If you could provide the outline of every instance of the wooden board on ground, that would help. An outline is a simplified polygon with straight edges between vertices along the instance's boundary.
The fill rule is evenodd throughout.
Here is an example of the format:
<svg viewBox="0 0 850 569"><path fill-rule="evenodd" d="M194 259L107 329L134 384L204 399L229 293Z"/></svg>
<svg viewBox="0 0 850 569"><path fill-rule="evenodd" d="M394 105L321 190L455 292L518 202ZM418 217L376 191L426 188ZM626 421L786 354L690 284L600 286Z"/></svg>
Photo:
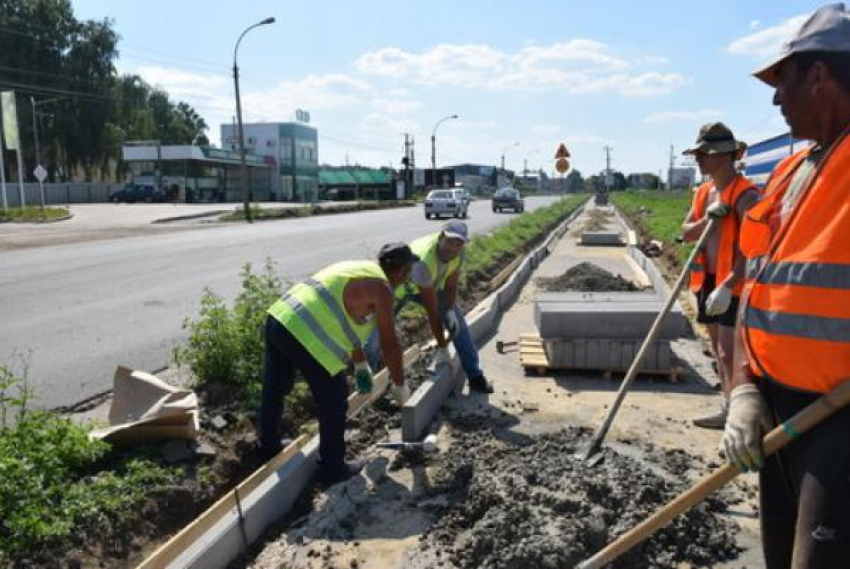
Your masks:
<svg viewBox="0 0 850 569"><path fill-rule="evenodd" d="M597 372L601 374L604 379L612 379L616 375L626 374L627 369L571 367L552 364L546 352L543 341L539 336L532 334L522 334L519 338L519 347L520 363L527 374L546 375L557 371L562 372L567 371L577 373ZM649 369L639 371L640 375L661 376L673 382L677 382L683 370L677 367L666 370L655 370Z"/></svg>

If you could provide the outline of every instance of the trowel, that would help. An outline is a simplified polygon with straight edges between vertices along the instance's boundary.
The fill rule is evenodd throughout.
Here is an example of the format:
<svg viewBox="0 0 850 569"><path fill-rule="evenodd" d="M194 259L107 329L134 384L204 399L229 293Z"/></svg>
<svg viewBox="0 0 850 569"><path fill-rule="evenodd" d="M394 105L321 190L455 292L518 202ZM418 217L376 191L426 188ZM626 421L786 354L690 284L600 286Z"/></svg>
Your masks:
<svg viewBox="0 0 850 569"><path fill-rule="evenodd" d="M403 451L421 451L427 453L432 453L437 451L437 436L434 434L429 434L423 441L415 442L380 442L376 444L376 447L385 449Z"/></svg>

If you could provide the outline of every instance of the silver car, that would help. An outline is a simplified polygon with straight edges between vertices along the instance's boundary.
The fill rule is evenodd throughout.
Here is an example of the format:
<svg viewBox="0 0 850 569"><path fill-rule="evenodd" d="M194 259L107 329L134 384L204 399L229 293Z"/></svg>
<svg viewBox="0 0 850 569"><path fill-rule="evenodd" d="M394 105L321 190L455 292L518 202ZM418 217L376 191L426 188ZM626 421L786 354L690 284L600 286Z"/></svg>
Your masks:
<svg viewBox="0 0 850 569"><path fill-rule="evenodd" d="M436 218L443 216L448 216L462 218L467 218L468 203L458 191L450 189L444 190L434 190L430 191L425 200L424 205L425 215L426 219L431 219L432 216Z"/></svg>

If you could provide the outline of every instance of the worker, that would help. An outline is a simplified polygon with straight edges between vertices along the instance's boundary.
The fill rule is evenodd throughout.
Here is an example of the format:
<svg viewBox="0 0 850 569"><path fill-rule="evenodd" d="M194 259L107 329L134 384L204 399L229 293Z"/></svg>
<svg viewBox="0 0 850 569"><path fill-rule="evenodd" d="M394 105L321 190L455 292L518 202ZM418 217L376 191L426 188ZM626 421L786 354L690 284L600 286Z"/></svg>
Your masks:
<svg viewBox="0 0 850 569"><path fill-rule="evenodd" d="M358 392L367 393L372 390L372 373L361 346L375 328L380 329L381 349L392 381L391 394L400 407L410 395L405 382L401 352L395 331L393 289L407 280L417 258L405 243L390 243L381 248L377 261L350 261L333 264L291 288L269 308L265 326L265 366L259 422L261 455L268 459L281 450L280 421L283 411L283 399L292 389L296 371L300 371L310 387L319 424L319 454L320 476L327 484L344 480L358 473L364 464L361 460L345 461L344 434L349 390L346 374L352 364Z"/></svg>
<svg viewBox="0 0 850 569"><path fill-rule="evenodd" d="M736 334L728 420L721 444L729 461L743 471L759 470L761 527L766 569L845 569L850 563L850 444L850 409L844 408L765 460L761 440L771 425L784 422L824 393L850 379L850 147L850 13L840 4L821 7L806 21L775 62L754 74L774 89L773 103L779 106L790 128L791 137L814 142L778 164L768 181L763 200L749 211L742 226L741 245L751 272L743 295Z"/></svg>
<svg viewBox="0 0 850 569"><path fill-rule="evenodd" d="M736 140L731 130L721 122L707 123L700 129L695 146L685 151L684 155L693 155L702 174L710 179L698 187L694 195L691 207L682 226L682 239L687 242L697 241L713 216L719 223L704 243L702 251L698 252L690 269L690 288L697 300L697 321L706 327L716 360L723 398L719 409L694 419L693 424L705 428L722 429L725 425L732 360L733 335L740 294L744 283L745 260L738 247L740 224L746 211L759 200L759 191L750 180L736 171L735 161L740 158L746 146L743 142Z"/></svg>
<svg viewBox="0 0 850 569"><path fill-rule="evenodd" d="M493 388L484 375L480 367L478 352L470 333L463 312L456 302L464 259L465 247L469 239L467 224L455 220L445 223L441 231L414 240L410 245L413 252L420 260L414 264L410 280L396 290L396 311L400 310L407 304L413 302L423 307L427 315L431 331L437 344L434 366L438 367L451 363L447 345L446 332L456 348L462 368L468 379L470 390L483 393L493 393ZM373 356L375 341L370 341L370 360Z"/></svg>

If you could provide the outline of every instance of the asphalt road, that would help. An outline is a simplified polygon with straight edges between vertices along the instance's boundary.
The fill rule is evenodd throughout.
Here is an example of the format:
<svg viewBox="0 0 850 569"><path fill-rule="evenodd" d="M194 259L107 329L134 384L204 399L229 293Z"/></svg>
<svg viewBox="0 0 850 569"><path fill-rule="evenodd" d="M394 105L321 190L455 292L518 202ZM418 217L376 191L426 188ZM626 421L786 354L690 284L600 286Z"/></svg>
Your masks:
<svg viewBox="0 0 850 569"><path fill-rule="evenodd" d="M172 348L186 337L181 325L185 317L197 317L199 298L205 286L231 301L239 291L239 271L247 261L259 269L267 257L273 260L281 277L296 281L335 261L358 258L373 258L381 244L392 241L406 241L439 229L442 222L425 220L421 206L417 207L247 224L208 227L125 238L91 241L3 252L0 261L0 365L12 363L15 351L29 354L28 380L37 397L37 406L47 408L68 405L111 388L115 366L121 364L138 369L157 370L170 365ZM469 225L472 236L509 221L514 215L491 213L489 201L471 203ZM528 211L554 202L555 197L527 198Z"/></svg>

